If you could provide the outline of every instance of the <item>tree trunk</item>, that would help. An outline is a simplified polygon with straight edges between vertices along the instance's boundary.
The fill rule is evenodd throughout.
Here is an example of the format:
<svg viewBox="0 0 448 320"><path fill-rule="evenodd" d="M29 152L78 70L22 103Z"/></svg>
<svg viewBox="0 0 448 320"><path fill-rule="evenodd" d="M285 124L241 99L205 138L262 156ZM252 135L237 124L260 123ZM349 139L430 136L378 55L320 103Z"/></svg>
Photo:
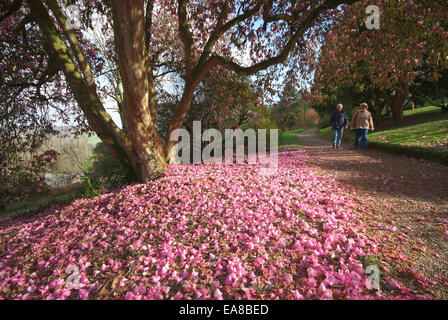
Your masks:
<svg viewBox="0 0 448 320"><path fill-rule="evenodd" d="M401 82L395 88L395 97L394 97L390 106L391 107L394 123L399 123L403 122L404 116L403 111L405 102L408 100L409 94L409 85L405 83Z"/></svg>
<svg viewBox="0 0 448 320"><path fill-rule="evenodd" d="M373 117L375 121L378 126L381 125L382 121L381 115L381 111L375 106L377 105L372 105L372 109Z"/></svg>
<svg viewBox="0 0 448 320"><path fill-rule="evenodd" d="M78 63L82 68L83 76L78 69L64 41L55 26L46 8L41 1L35 0L28 0L32 13L46 38L60 69L64 74L68 85L73 94L76 101L86 117L90 126L104 143L114 157L123 168L125 172L127 180L131 181L135 181L139 179L139 175L132 161L133 153L130 141L121 129L117 127L105 109L97 93L95 83L91 74L90 68L81 51L79 45L67 30L64 30L69 39L72 49L75 53L75 57ZM61 12L54 3L49 2L57 19L63 19L62 24L65 29L65 17L61 16Z"/></svg>
<svg viewBox="0 0 448 320"><path fill-rule="evenodd" d="M125 1L115 0L112 3L113 27L118 56L118 61L123 87L123 117L129 138L136 156L135 165L143 181L147 181L157 177L166 170L165 149L162 141L156 129L157 105L154 81L145 43L145 25L144 0Z"/></svg>
<svg viewBox="0 0 448 320"><path fill-rule="evenodd" d="M383 112L385 111L389 104L390 99L389 98L388 93L383 90L378 89L375 91L374 106L374 111L376 114L376 121L379 126L383 123Z"/></svg>
<svg viewBox="0 0 448 320"><path fill-rule="evenodd" d="M440 93L442 105L441 107L442 111L442 113L448 113L448 105L446 104L445 97L445 90L443 89L438 91L440 92ZM439 87L437 84L438 90L439 88Z"/></svg>
<svg viewBox="0 0 448 320"><path fill-rule="evenodd" d="M112 10L114 18L114 30L123 89L122 116L126 132L117 127L105 109L98 95L92 73L73 32L65 28L65 18L57 5L54 1L49 0L49 6L55 16L67 39L73 52L71 55L64 41L54 25L47 8L38 0L28 0L33 14L45 35L72 92L75 99L85 115L91 128L95 131L117 161L125 170L128 181L145 181L155 178L166 169L165 152L163 144L156 130L156 96L152 72L148 60L144 36L145 37L144 0L124 1L116 0L112 2ZM79 67L75 64L75 59Z"/></svg>
<svg viewBox="0 0 448 320"><path fill-rule="evenodd" d="M373 117L378 126L379 125L382 123L381 113L384 108L379 101L379 98L375 98L375 99L372 105L372 109Z"/></svg>

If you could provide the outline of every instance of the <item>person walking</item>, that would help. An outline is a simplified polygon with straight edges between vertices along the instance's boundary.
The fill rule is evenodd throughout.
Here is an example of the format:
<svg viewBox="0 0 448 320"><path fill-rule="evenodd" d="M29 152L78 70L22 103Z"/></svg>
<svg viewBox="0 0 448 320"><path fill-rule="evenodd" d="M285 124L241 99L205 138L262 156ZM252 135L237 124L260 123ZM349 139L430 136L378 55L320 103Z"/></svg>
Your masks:
<svg viewBox="0 0 448 320"><path fill-rule="evenodd" d="M338 104L336 110L333 111L330 118L332 127L333 139L333 149L337 148L339 149L341 144L342 136L343 136L344 128L347 129L348 127L348 118L346 113L343 109L343 105L342 104Z"/></svg>
<svg viewBox="0 0 448 320"><path fill-rule="evenodd" d="M367 103L362 103L360 106L360 110L354 115L350 126L351 130L355 130L355 138L354 147L357 149L359 145L359 141L361 138L361 145L363 149L367 149L367 136L369 131L374 131L374 127L373 120L371 113L368 111L368 107Z"/></svg>

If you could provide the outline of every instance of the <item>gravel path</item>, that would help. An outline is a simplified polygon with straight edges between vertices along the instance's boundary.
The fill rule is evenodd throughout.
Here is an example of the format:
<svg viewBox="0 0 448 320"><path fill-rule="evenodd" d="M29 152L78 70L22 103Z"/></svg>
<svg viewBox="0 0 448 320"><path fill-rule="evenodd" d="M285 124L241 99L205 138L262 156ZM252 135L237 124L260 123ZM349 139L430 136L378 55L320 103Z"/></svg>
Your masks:
<svg viewBox="0 0 448 320"><path fill-rule="evenodd" d="M448 167L437 163L391 154L372 149L364 150L356 150L350 145L343 144L342 149L332 149L331 142L318 134L316 127L299 133L299 142L313 155L310 165L324 174L332 175L340 182L350 186L354 196L367 205L367 210L360 215L366 225L366 232L376 237L381 237L383 244L379 251L379 259L383 264L384 271L398 277L407 285L415 289L448 300Z"/></svg>

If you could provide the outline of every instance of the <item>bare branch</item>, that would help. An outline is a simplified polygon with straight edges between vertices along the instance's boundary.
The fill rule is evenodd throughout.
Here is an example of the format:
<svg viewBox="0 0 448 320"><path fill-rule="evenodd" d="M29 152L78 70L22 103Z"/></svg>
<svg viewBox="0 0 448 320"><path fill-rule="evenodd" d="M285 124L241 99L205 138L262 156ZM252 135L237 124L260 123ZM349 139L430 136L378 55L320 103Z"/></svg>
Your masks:
<svg viewBox="0 0 448 320"><path fill-rule="evenodd" d="M176 68L178 69L174 69L166 71L162 73L156 75L155 78L159 78L164 76L168 74L178 72L182 70L182 68Z"/></svg>

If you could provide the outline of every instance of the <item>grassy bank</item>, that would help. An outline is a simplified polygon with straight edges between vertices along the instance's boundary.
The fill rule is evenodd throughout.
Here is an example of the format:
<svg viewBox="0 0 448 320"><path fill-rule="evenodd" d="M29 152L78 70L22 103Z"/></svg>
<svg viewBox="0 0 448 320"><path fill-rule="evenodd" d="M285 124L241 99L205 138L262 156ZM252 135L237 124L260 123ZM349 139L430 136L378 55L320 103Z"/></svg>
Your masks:
<svg viewBox="0 0 448 320"><path fill-rule="evenodd" d="M404 116L406 117L410 116L419 115L436 114L441 113L441 111L440 107L430 106L423 106L425 107L420 107L413 110L404 110Z"/></svg>

